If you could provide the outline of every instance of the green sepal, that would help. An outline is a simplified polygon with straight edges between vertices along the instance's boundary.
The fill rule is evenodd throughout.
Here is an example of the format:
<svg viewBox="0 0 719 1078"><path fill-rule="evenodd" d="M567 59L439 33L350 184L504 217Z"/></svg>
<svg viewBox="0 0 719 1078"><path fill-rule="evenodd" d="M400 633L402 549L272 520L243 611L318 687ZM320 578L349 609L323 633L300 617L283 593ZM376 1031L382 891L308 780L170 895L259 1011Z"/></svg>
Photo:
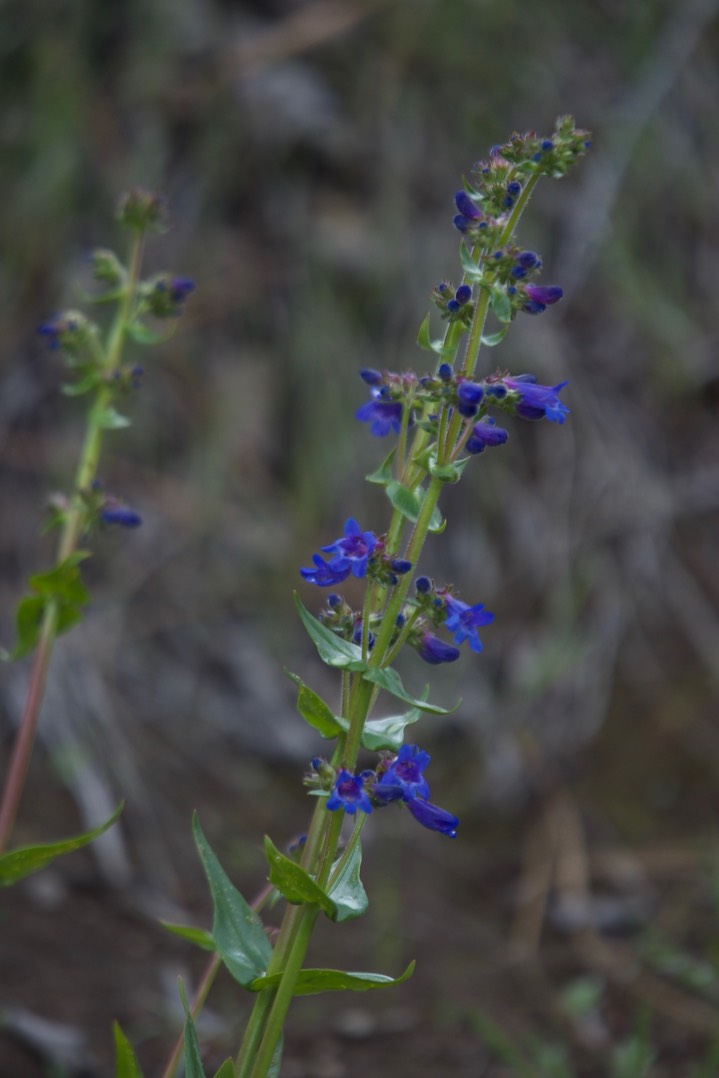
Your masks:
<svg viewBox="0 0 719 1078"><path fill-rule="evenodd" d="M479 281L483 278L483 271L476 263L471 251L463 240L460 246L460 261L465 275L470 282Z"/></svg>
<svg viewBox="0 0 719 1078"><path fill-rule="evenodd" d="M398 448L394 446L377 470L365 477L368 482L379 485L385 486L393 480L393 462Z"/></svg>
<svg viewBox="0 0 719 1078"><path fill-rule="evenodd" d="M506 335L509 328L509 321L499 330L492 334L486 335L482 335L481 342L485 347L495 347L503 340Z"/></svg>
<svg viewBox="0 0 719 1078"><path fill-rule="evenodd" d="M182 925L169 922L160 919L159 924L169 932L174 935L186 940L204 950L211 952L216 952L217 948L215 944L214 938L209 931L193 926Z"/></svg>
<svg viewBox="0 0 719 1078"><path fill-rule="evenodd" d="M382 689L406 703L410 704L422 711L443 715L450 714L458 708L461 700L452 709L447 709L428 703L426 699L416 699L406 692L399 674L393 668L389 667L383 669L370 667L362 675L364 679L377 685Z"/></svg>
<svg viewBox="0 0 719 1078"><path fill-rule="evenodd" d="M491 289L490 300L491 308L496 318L503 323L509 323L512 318L512 308L510 300L504 288L500 286L496 286Z"/></svg>
<svg viewBox="0 0 719 1078"><path fill-rule="evenodd" d="M175 331L175 327L158 331L151 329L139 321L136 321L129 324L126 328L127 333L130 338L138 344L153 345L165 343L171 339Z"/></svg>
<svg viewBox="0 0 719 1078"><path fill-rule="evenodd" d="M46 844L24 847L8 852L0 856L0 886L8 886L40 870L59 856L81 848L106 831L115 823L122 811L125 802L121 802L111 816L101 825L91 830L64 840Z"/></svg>
<svg viewBox="0 0 719 1078"><path fill-rule="evenodd" d="M217 950L232 976L244 987L248 987L258 976L264 975L271 957L272 949L260 919L228 878L202 832L196 811L192 823L194 837L211 891L214 912L212 933Z"/></svg>
<svg viewBox="0 0 719 1078"><path fill-rule="evenodd" d="M223 1062L212 1078L234 1078L235 1074L233 1059L230 1057Z"/></svg>
<svg viewBox="0 0 719 1078"><path fill-rule="evenodd" d="M307 904L319 906L331 919L335 920L337 912L335 904L329 896L301 866L277 850L269 837L265 835L264 844L265 854L270 867L269 880L288 901L295 905Z"/></svg>
<svg viewBox="0 0 719 1078"><path fill-rule="evenodd" d="M392 480L385 488L388 497L393 507L412 523L416 523L419 517L425 495L424 490L419 486L412 490L404 486L396 480ZM428 529L435 534L444 530L445 523L437 507L434 508Z"/></svg>
<svg viewBox="0 0 719 1078"><path fill-rule="evenodd" d="M88 551L76 551L46 573L32 575L29 579L30 588L37 593L20 601L15 612L16 643L12 651L0 650L0 660L13 661L21 658L33 650L39 638L46 607L53 600L58 603L58 609L55 630L56 637L81 620L82 614L80 607L89 602L90 596L81 579L78 567L79 563L91 555Z"/></svg>
<svg viewBox="0 0 719 1078"><path fill-rule="evenodd" d="M364 991L397 985L409 979L416 967L413 960L398 978L393 978L380 974L360 972L349 972L327 969L305 969L300 971L294 990L295 996L316 994L327 991ZM251 991L259 991L279 985L282 974L278 973L270 976L259 978L250 985Z"/></svg>
<svg viewBox="0 0 719 1078"><path fill-rule="evenodd" d="M182 978L178 978L178 989L185 1015L184 1032L184 1070L185 1078L206 1078L201 1056L199 1042L187 999Z"/></svg>
<svg viewBox="0 0 719 1078"><path fill-rule="evenodd" d="M337 721L331 709L322 698L306 685L299 676L285 669L285 671L290 678L298 687L297 709L299 713L311 727L319 732L323 738L332 738L337 736L342 732L343 728Z"/></svg>
<svg viewBox="0 0 719 1078"><path fill-rule="evenodd" d="M113 1024L113 1032L115 1048L115 1078L144 1078L130 1042L123 1032L116 1020Z"/></svg>
<svg viewBox="0 0 719 1078"><path fill-rule="evenodd" d="M366 669L367 665L362 658L362 649L350 641L346 641L335 634L307 610L296 592L295 601L301 619L323 662L332 667L347 670L353 672L360 672Z"/></svg>
<svg viewBox="0 0 719 1078"><path fill-rule="evenodd" d="M94 422L101 428L105 430L113 430L126 428L131 425L131 420L117 411L113 406L109 406L99 411L93 411L91 415Z"/></svg>
<svg viewBox="0 0 719 1078"><path fill-rule="evenodd" d="M340 873L332 882L328 890L328 894L333 903L335 910L332 920L339 923L360 917L366 910L368 906L368 899L360 878L360 872L362 860L361 844L358 840L353 847L349 856Z"/></svg>
<svg viewBox="0 0 719 1078"><path fill-rule="evenodd" d="M394 751L398 751L404 740L404 731L406 727L418 721L422 715L418 707L414 707L402 715L394 715L379 719L368 720L365 725L361 737L361 745L370 751L380 751L387 749Z"/></svg>

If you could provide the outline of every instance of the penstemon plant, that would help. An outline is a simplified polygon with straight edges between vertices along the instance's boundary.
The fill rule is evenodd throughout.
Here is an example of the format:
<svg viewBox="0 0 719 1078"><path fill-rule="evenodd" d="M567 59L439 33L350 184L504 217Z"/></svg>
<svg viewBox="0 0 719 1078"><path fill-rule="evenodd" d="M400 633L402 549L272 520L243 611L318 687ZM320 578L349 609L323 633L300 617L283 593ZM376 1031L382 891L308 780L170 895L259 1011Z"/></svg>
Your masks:
<svg viewBox="0 0 719 1078"><path fill-rule="evenodd" d="M515 133L474 167L471 180L455 196L462 276L458 286L442 281L432 295L446 329L441 339L431 338L429 314L419 329L418 345L438 355L434 374L367 369L360 372L371 397L355 414L378 439L395 435L396 443L368 480L383 487L392 511L385 532L369 531L351 517L338 538L323 547L300 572L304 581L329 590L325 606L316 618L296 596L298 614L322 661L339 672L338 708L333 708L298 676L290 674L298 689L297 707L302 718L324 738L335 742L334 751L313 759L303 782L316 803L307 835L286 853L265 838L270 884L251 908L228 880L195 818L193 831L214 900L214 930L198 939L197 930L169 926L215 952L192 1008L187 1005L184 1044L186 1074L204 1076L193 1022L221 961L241 985L256 995L237 1058L225 1061L216 1077L257 1078L279 1074L285 1016L294 996L333 990L369 990L400 983L412 974L414 962L396 979L380 974L304 968L313 928L321 915L338 922L361 916L369 902L360 880L361 834L370 813L403 805L422 827L455 838L460 823L451 811L433 804L425 774L431 757L416 744L405 740L407 731L424 713L447 714L445 709L408 693L392 663L405 646L413 648L428 665L456 662L463 642L476 654L483 649L479 631L494 620L482 604L465 603L452 587L417 572L426 538L446 528L438 504L445 485L457 483L473 457L507 442L508 431L496 423L496 415L563 424L569 411L559 396L566 382L547 387L528 374L477 373L481 348L498 346L518 312L537 316L563 297L560 286L535 283L542 265L539 255L518 245L514 231L541 176L561 177L589 146L589 133L576 129L572 117L561 117L550 137ZM273 947L256 911L274 896L288 903ZM336 589L352 576L365 584L361 608L355 610ZM372 716L380 692L398 700L407 710L381 719ZM375 767L359 768L360 751L375 753ZM181 1050L180 1041L164 1075L173 1075ZM345 842L341 840L345 817L353 823ZM487 333L490 311L499 328Z"/></svg>
<svg viewBox="0 0 719 1078"><path fill-rule="evenodd" d="M427 535L446 529L439 505L444 485L457 483L475 456L506 443L509 435L497 416L564 423L569 410L559 396L566 383L540 385L533 375L479 370L480 352L499 345L517 314L539 315L562 298L561 287L536 283L542 264L538 254L519 245L515 231L540 176L562 177L590 145L588 133L576 128L572 117L560 117L550 137L516 133L472 168L471 179L455 196L454 226L460 232L460 284L439 283L431 295L445 329L440 339L431 337L429 314L419 329L418 345L436 356L433 374L363 369L369 399L355 414L375 438L394 438L394 445L368 480L384 489L390 508L385 531L367 529L354 518L299 571L304 581L328 592L318 617L295 598L299 616L322 661L339 674L337 701L332 707L295 673L298 713L334 749L312 759L303 782L316 803L306 835L283 852L267 837L268 883L250 904L230 882L194 816L193 834L215 907L212 931L168 923L167 929L212 953L192 1003L179 984L186 1024L162 1075L172 1078L183 1056L186 1076L205 1078L195 1023L221 964L255 998L237 1055L222 1064L214 1078L261 1078L280 1074L284 1020L294 996L337 990L367 991L399 984L412 974L414 962L396 978L376 973L307 968L304 964L314 927L322 915L338 923L361 916L369 902L360 879L362 832L372 812L403 806L423 828L454 838L460 823L451 811L432 803L426 773L431 758L407 733L423 714L448 714L446 709L408 691L392 664L406 646L431 666L456 662L464 642L476 654L482 650L480 631L494 620L481 603L463 602L455 588L419 571ZM167 276L141 283L138 252L149 220L135 221L133 246L128 269L103 252L98 275L108 283L119 312L103 348L93 324L68 314L44 330L63 350L76 376L74 391L95 394L74 494L55 510L62 532L56 568L30 581L35 593L19 607L17 655L38 647L31 691L34 730L50 648L56 635L76 621L86 597L79 575L79 539L101 521L132 526L134 512L94 485L102 430L125 424L114 405L115 395L137 377L119 358L124 338L149 339L144 315L179 315L192 282ZM142 1073L129 1040L115 1025L117 1078L136 1078ZM279 930L271 937L258 914L267 905L282 900L286 903ZM336 590L351 577L364 584L363 598L357 610ZM374 717L380 693L400 703L399 713ZM372 768L359 763L362 752L374 754ZM10 822L20 796L8 795ZM345 819L352 824L343 841ZM13 791L23 781L10 778Z"/></svg>
<svg viewBox="0 0 719 1078"><path fill-rule="evenodd" d="M92 270L99 290L87 299L95 305L114 305L115 312L104 333L99 323L77 310L63 311L37 329L48 342L51 350L62 356L70 374L62 390L68 397L87 397L86 425L72 493L50 498L48 529L60 529L55 564L48 570L29 577L29 594L16 609L16 641L12 650L0 652L4 661L17 660L35 651L30 683L0 802L0 854L10 841L31 758L50 660L56 638L80 621L90 595L81 577L80 566L91 554L88 545L91 535L107 527L136 528L142 519L135 510L105 489L98 476L104 433L128 427L131 421L117 405L128 402L141 383L143 368L125 357L127 343L152 344L167 340L173 329L157 328L178 318L195 283L190 279L163 272L143 280L141 273L146 234L166 230L166 208L163 196L136 187L123 196L118 206L118 222L131 235L126 265L111 250L99 249L92 253ZM89 842L118 819L119 809L103 826L71 839L11 851L0 856L0 886L12 883L59 856Z"/></svg>

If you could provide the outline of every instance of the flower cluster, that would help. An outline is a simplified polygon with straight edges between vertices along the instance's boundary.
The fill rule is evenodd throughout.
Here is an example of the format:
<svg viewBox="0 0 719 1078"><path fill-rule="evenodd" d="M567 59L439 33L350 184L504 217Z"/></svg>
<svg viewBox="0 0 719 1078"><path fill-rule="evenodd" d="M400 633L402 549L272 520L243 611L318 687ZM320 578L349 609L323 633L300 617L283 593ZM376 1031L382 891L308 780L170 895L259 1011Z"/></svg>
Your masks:
<svg viewBox="0 0 719 1078"><path fill-rule="evenodd" d="M301 567L300 572L304 579L319 586L333 586L340 583L352 575L359 578L370 576L386 586L394 586L398 581L398 577L410 571L413 565L408 560L386 554L384 538L378 538L372 531L363 531L355 518L350 518L345 522L344 534L332 543L321 548L324 553L333 555L328 561L318 554L313 555L314 568Z"/></svg>
<svg viewBox="0 0 719 1078"><path fill-rule="evenodd" d="M331 811L342 809L347 815L355 815L358 810L368 813L375 807L382 807L397 802L405 804L415 819L426 828L437 831L450 837L456 837L459 820L449 812L429 802L430 789L423 773L430 761L430 756L416 745L403 744L396 756L383 758L376 771L366 770L356 775L342 768L334 780L326 806Z"/></svg>
<svg viewBox="0 0 719 1078"><path fill-rule="evenodd" d="M411 627L407 635L408 643L415 648L422 659L432 665L454 662L460 657L460 645L467 641L471 650L477 653L482 652L483 646L477 630L492 623L495 615L485 609L483 604L469 605L456 598L447 586L438 588L429 577L419 576L415 582L415 596L411 603L414 610ZM431 630L442 626L453 635L453 644L446 643Z"/></svg>

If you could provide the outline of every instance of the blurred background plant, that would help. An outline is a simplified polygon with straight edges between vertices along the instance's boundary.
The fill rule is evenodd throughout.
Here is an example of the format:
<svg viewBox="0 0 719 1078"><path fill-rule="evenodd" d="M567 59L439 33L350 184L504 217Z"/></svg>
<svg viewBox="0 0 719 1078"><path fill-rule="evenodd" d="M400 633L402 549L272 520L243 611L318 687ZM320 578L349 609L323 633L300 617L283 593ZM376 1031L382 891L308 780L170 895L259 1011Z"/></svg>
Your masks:
<svg viewBox="0 0 719 1078"><path fill-rule="evenodd" d="M262 885L261 833L290 838L305 825L308 805L296 776L318 745L294 714L294 688L279 673L314 660L290 602L299 563L352 512L372 527L382 497L359 483L377 452L351 414L366 399L358 368L415 366L414 338L433 285L455 267L457 236L451 225L457 175L511 129L547 128L566 110L594 134L593 152L568 183L541 186L520 238L543 253L546 277L565 286L565 301L541 319L523 319L492 359L552 384L566 378L571 419L558 439L522 427L484 469L481 494L447 505L453 523L433 571L481 597L497 618L480 666L466 661L450 674L465 702L456 714L424 728L453 787L463 832L455 844L428 846L411 828L376 830L367 863L370 915L342 933L346 966L395 965L435 950L395 1000L312 998L298 1004L285 1051L287 1074L354 1078L372 1064L394 1074L523 1074L498 1051L490 1027L514 1039L535 1071L550 1051L577 1075L703 1073L719 1018L719 874L715 855L719 770L717 526L719 522L719 364L716 345L718 0L542 4L541 14L517 0L382 2L180 0L93 4L83 0L7 0L0 8L0 235L1 632L7 645L20 581L53 555L38 530L47 493L67 485L83 417L58 392L63 372L33 330L51 312L72 305L120 190L137 183L165 190L175 222L156 257L191 272L199 289L161 364L153 365L134 415L134 435L113 454L103 481L126 494L143 517L143 529L107 538L88 569L94 604L83 624L59 642L17 844L93 827L125 796L124 821L93 846L3 895L1 1074L108 1073L112 1018L119 1018L149 1073L161 1067L180 1023L175 976L196 979L203 960L156 927L156 917L207 924L210 909L189 833L192 808L240 889L251 894ZM199 1030L209 1058L221 1060L237 1036L220 981ZM1 672L0 708L6 751L19 715L28 672L22 662ZM590 1002L567 1007L573 986L602 983ZM333 930L326 925L317 948L332 958Z"/></svg>

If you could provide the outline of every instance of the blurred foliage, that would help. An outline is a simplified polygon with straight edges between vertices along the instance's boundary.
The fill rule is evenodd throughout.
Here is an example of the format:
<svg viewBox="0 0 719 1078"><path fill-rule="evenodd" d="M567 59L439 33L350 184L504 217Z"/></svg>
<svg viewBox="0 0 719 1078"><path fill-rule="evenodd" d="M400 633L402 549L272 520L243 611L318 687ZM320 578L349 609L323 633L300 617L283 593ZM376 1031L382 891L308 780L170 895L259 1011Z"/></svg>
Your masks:
<svg viewBox="0 0 719 1078"><path fill-rule="evenodd" d="M350 514L381 528L382 494L359 483L384 452L350 417L365 395L355 371L364 366L408 367L425 360L413 343L435 281L458 274L451 197L464 171L513 128L547 130L567 110L595 134L592 153L567 180L539 188L521 235L544 255L545 281L562 283L567 299L540 319L521 319L488 363L535 372L543 383L569 378L570 423L560 430L515 425L507 450L484 461L445 502L451 526L424 566L498 614L481 659L461 664L459 715L425 725L442 802L462 816L464 841L444 846L378 824L367 926L353 927L358 967L376 932L397 962L420 958L405 1013L362 1011L367 1023L353 1026L343 1005L307 1004L288 1051L320 1074L314 1030L330 1021L338 1074L357 1075L379 1053L393 1074L499 1074L463 1008L469 999L543 1045L564 1038L578 1074L604 1073L633 1035L619 975L590 1032L546 1004L599 958L578 948L550 811L555 790L570 790L582 828L567 831L586 859L595 931L606 917L676 994L652 993L655 1074L675 1074L706 1057L708 1034L687 1016L699 987L686 974L717 967L716 868L696 844L711 843L717 830L719 595L716 571L719 465L715 194L718 170L717 0L576 3L306 0L6 0L0 7L0 320L1 352L0 629L7 644L22 578L47 566L51 549L39 535L43 499L71 473L80 426L79 404L61 399L59 365L34 336L34 325L77 297L91 247L119 242L109 224L115 199L129 184L159 185L168 196L175 227L151 247L148 268L190 274L199 283L179 332L149 369L130 434L107 447L105 484L139 508L146 522L136 537L108 537L86 574L96 600L89 620L59 644L42 726L44 741L18 837L31 842L53 815L93 826L122 794L128 801L126 830L68 877L53 876L68 946L114 946L90 932L77 887L98 873L137 910L182 921L205 901L188 834L193 806L249 894L260 883L259 836L268 829L279 843L301 828L307 811L297 777L316 744L293 715L294 689L279 673L285 662L327 696L290 602L298 567ZM110 1059L109 1018L116 1017L147 1058L161 1058L176 1024L154 965L141 958L132 973L113 966L116 997L72 968L72 985L43 1000L19 978L24 1006L91 1029L92 1058ZM519 875L548 890L546 946L508 897ZM521 995L506 970L506 938L515 932L542 970ZM28 673L18 665L0 687L7 745ZM22 938L30 946L43 930L41 891L26 891ZM163 952L145 923L135 946L175 970L185 951ZM633 935L650 919L658 919L666 965ZM30 1073L27 1057L8 1040L6 1072ZM412 1030L396 1062L392 1021ZM548 882L531 859L537 849L558 869ZM445 959L423 966L430 930ZM420 692L422 673L409 663L402 676ZM457 697L456 670L436 690ZM68 968L57 942L48 959Z"/></svg>

